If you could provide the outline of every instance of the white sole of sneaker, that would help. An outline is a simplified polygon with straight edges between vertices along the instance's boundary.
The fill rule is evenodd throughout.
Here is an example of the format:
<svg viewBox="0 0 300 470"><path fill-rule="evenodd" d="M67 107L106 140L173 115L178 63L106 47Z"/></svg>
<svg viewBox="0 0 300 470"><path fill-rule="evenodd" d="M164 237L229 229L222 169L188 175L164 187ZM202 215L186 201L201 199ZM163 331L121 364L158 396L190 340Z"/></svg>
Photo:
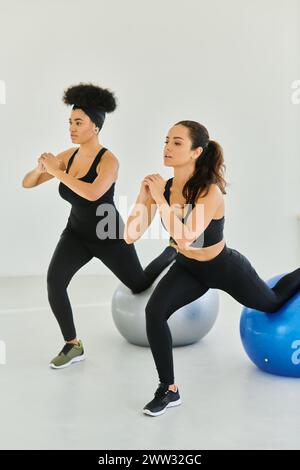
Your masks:
<svg viewBox="0 0 300 470"><path fill-rule="evenodd" d="M151 416L159 416L165 413L166 409L172 407L178 406L183 403L182 402L180 398L179 399L173 402L171 402L162 410L158 412L154 413L147 409L143 409L143 413L148 415Z"/></svg>
<svg viewBox="0 0 300 470"><path fill-rule="evenodd" d="M74 358L66 364L60 366L56 366L50 362L49 367L55 369L60 369L65 368L69 366L73 363L79 362L85 360L85 354L78 356Z"/></svg>

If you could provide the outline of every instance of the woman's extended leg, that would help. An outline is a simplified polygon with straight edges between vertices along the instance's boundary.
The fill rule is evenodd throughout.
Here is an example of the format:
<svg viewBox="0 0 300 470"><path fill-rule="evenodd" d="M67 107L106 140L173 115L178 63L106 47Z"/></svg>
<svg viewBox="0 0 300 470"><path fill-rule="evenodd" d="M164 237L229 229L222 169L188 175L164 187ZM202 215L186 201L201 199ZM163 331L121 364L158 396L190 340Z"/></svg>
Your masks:
<svg viewBox="0 0 300 470"><path fill-rule="evenodd" d="M88 244L94 256L100 259L116 276L123 283L135 293L139 293L150 287L154 281L163 270L176 258L177 252L175 248L169 246L144 269L142 267L133 244L127 244L122 238L115 243L98 245Z"/></svg>
<svg viewBox="0 0 300 470"><path fill-rule="evenodd" d="M222 252L217 257L210 261L204 262L191 261L180 255L178 261L197 277L204 280L207 286L220 289L225 291L243 305L247 307L263 311L269 313L274 313L287 301L300 290L300 268L282 277L273 288L270 288L260 277L247 258L236 250L226 246Z"/></svg>

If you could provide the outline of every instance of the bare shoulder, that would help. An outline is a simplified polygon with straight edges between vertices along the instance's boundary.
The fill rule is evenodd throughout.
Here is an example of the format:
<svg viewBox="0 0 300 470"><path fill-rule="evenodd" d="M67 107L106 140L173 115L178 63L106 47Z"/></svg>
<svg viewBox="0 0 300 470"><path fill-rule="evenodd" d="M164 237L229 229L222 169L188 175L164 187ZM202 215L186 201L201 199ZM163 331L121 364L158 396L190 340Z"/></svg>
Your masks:
<svg viewBox="0 0 300 470"><path fill-rule="evenodd" d="M63 151L56 155L56 158L60 159L63 163L63 168L61 169L65 170L67 168L67 164L71 156L75 151L78 147L73 147Z"/></svg>
<svg viewBox="0 0 300 470"><path fill-rule="evenodd" d="M209 190L210 194L214 195L220 198L221 199L223 199L223 194L221 190L217 184L211 184L209 188Z"/></svg>
<svg viewBox="0 0 300 470"><path fill-rule="evenodd" d="M111 151L107 149L104 153L97 167L97 173L102 165L102 167L104 166L111 169L112 171L116 171L117 172L119 168L119 161L117 157Z"/></svg>
<svg viewBox="0 0 300 470"><path fill-rule="evenodd" d="M211 183L206 192L201 192L197 199L197 200L204 199L212 199L210 198L216 199L220 201L223 200L223 194L218 185L213 183Z"/></svg>
<svg viewBox="0 0 300 470"><path fill-rule="evenodd" d="M117 165L119 165L119 161L115 154L109 150L107 149L103 155L103 157L102 158L113 163Z"/></svg>

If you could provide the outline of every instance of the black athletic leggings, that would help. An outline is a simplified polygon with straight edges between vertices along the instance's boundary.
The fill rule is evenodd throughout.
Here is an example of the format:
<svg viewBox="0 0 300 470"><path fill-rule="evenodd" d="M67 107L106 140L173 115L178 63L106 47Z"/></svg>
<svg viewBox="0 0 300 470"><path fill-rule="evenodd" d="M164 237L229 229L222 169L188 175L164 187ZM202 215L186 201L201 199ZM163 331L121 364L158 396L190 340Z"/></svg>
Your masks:
<svg viewBox="0 0 300 470"><path fill-rule="evenodd" d="M122 239L115 240L112 242L89 242L79 238L70 228L65 228L61 235L50 262L47 274L47 281L48 299L52 310L58 322L65 340L66 341L73 340L76 336L72 310L67 292L68 284L76 272L94 257L99 258L119 279L123 283L135 293L141 292L149 287L163 270L175 259L177 252L175 248L169 246L143 270L133 244L128 244Z"/></svg>
<svg viewBox="0 0 300 470"><path fill-rule="evenodd" d="M245 306L270 313L276 312L284 303L300 290L300 268L282 277L273 288L269 288L259 276L248 260L236 250L229 248L226 244L218 256L208 261L200 261L187 258L178 252L175 262L158 284L152 294L146 306L146 322L147 334L160 382L173 385L174 381L172 346L172 339L167 320L179 308L195 300L205 294L209 288L215 288L223 290Z"/></svg>

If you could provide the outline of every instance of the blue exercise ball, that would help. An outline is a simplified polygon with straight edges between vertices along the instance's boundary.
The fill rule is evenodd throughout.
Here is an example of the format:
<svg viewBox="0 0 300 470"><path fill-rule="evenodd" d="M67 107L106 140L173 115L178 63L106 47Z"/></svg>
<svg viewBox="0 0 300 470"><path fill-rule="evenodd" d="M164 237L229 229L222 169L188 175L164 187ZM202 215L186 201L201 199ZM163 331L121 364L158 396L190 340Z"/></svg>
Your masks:
<svg viewBox="0 0 300 470"><path fill-rule="evenodd" d="M243 346L248 356L255 365L262 370L269 373L283 376L294 377L300 377L300 292L298 292L275 313L265 313L254 309L243 307L240 323L240 333ZM266 282L269 287L273 287L281 277L286 274L282 274L273 277Z"/></svg>

